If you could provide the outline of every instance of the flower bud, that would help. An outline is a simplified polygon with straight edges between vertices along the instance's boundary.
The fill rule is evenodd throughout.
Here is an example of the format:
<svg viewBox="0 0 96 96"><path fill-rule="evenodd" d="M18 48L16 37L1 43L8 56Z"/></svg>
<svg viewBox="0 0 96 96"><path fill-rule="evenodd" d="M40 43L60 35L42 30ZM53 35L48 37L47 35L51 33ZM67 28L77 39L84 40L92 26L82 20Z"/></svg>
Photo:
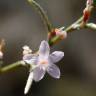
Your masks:
<svg viewBox="0 0 96 96"><path fill-rule="evenodd" d="M55 28L56 36L58 36L62 39L65 39L67 36L67 32L62 30L65 28L64 27L60 27L62 28L56 29Z"/></svg>
<svg viewBox="0 0 96 96"><path fill-rule="evenodd" d="M23 48L23 55L29 54L33 52L32 51L29 47L30 46L25 45Z"/></svg>
<svg viewBox="0 0 96 96"><path fill-rule="evenodd" d="M86 23L89 19L90 15L90 11L88 7L86 7L83 12L83 17L84 15L83 21Z"/></svg>
<svg viewBox="0 0 96 96"><path fill-rule="evenodd" d="M96 0L91 0L87 0L86 5L87 7L88 5L91 6L92 5L94 1L96 1Z"/></svg>

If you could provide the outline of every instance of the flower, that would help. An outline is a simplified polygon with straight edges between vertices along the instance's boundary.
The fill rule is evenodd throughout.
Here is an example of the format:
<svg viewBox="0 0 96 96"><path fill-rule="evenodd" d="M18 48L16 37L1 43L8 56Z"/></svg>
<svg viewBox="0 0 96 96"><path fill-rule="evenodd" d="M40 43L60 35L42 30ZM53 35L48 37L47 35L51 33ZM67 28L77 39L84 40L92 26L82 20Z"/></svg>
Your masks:
<svg viewBox="0 0 96 96"><path fill-rule="evenodd" d="M42 41L40 45L39 52L38 50L38 55L30 54L25 55L23 58L24 61L29 64L33 66L34 66L36 67L32 67L31 72L30 70L29 78L32 78L29 80L28 78L28 81L30 81L32 82L33 80L37 82L41 80L41 78L42 80L44 76L47 71L49 75L55 78L59 79L60 77L60 71L58 67L53 63L55 63L59 61L63 58L64 54L64 52L58 51L56 51L51 54L50 53L50 49L49 45L47 41ZM26 91L25 89L25 94L27 93L29 89L31 84L30 85L27 81L27 85L26 86L28 87L25 87Z"/></svg>

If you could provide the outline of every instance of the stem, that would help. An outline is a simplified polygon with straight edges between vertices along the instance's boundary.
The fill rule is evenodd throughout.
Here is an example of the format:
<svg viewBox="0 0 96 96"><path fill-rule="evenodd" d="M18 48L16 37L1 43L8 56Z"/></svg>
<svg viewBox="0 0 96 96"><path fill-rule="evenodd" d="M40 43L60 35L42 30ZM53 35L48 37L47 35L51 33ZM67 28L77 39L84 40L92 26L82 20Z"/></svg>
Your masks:
<svg viewBox="0 0 96 96"><path fill-rule="evenodd" d="M6 72L10 70L20 66L24 64L21 64L21 61L18 61L14 63L6 66L0 69L0 72L3 72L1 73Z"/></svg>
<svg viewBox="0 0 96 96"><path fill-rule="evenodd" d="M74 29L73 26L74 24L78 24L82 22L83 18L83 16L81 16L76 22L67 27L64 31L68 32L67 33L71 32L75 30L76 30L78 29ZM61 40L61 37L60 36L56 36L50 40L49 43L50 46L54 45L56 42Z"/></svg>
<svg viewBox="0 0 96 96"><path fill-rule="evenodd" d="M79 18L76 22L72 24L63 31L66 31L68 33L78 29L77 28L73 28L73 26L74 24L79 24L80 25L80 29L82 29L82 28L91 28L91 29L96 29L91 27L93 27L86 24L87 22L85 22L85 23L83 22L83 19L84 19L84 15ZM55 36L54 38L51 39L51 40L49 40L49 44L51 46L54 45L56 42L61 40L61 37L60 36ZM93 9L94 9L94 6L90 6L90 15ZM84 24L83 23L84 23Z"/></svg>
<svg viewBox="0 0 96 96"><path fill-rule="evenodd" d="M41 16L46 26L47 26L48 32L51 32L53 28L52 25L49 20L48 17L43 9L36 1L32 0L27 0L31 6L33 6L38 12Z"/></svg>
<svg viewBox="0 0 96 96"><path fill-rule="evenodd" d="M49 32L51 32L53 28L51 23L49 21L48 17L43 9L36 1L32 0L27 0L31 6L32 5L36 10L37 8L38 13L41 13L39 14L43 17L42 18L44 21L47 27ZM22 62L23 61L18 61L14 63L4 67L0 69L0 71L1 73L6 72L10 70L20 66L24 66ZM76 22L67 27L64 31L68 32L67 33L71 32L75 30L77 30L77 28L73 28L73 25L76 24L82 24L83 18L83 16L81 16ZM88 23L86 24L82 27L80 27L80 29L83 28L89 28L95 30L96 30L96 25L92 23ZM53 43L55 43L60 40L61 40L61 37L59 36L57 36L55 37L50 40L49 41L49 45L51 46L55 44ZM26 64L25 66L27 66Z"/></svg>
<svg viewBox="0 0 96 96"><path fill-rule="evenodd" d="M79 24L81 21L82 23L83 17L82 15L76 22L72 24L64 30L67 32L68 33L69 32L73 32L71 31L75 30L77 29L73 29L73 25L75 24Z"/></svg>

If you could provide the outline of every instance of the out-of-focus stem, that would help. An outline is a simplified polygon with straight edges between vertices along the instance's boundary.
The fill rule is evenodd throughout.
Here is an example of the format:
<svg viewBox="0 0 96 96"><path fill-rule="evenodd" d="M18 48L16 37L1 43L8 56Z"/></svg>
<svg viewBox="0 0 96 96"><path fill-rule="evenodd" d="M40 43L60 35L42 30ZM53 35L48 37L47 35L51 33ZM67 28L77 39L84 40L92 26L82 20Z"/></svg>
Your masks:
<svg viewBox="0 0 96 96"><path fill-rule="evenodd" d="M50 32L51 32L53 28L51 23L48 18L48 17L43 9L36 1L32 0L27 0L31 6L33 6L38 12L41 16L43 20L47 27L49 33Z"/></svg>
<svg viewBox="0 0 96 96"><path fill-rule="evenodd" d="M14 63L1 68L0 67L0 71L1 73L6 72L13 69L17 67L22 66L22 61L18 61Z"/></svg>
<svg viewBox="0 0 96 96"><path fill-rule="evenodd" d="M73 25L79 25L80 26L79 29L86 28L90 28L94 30L96 29L92 27L94 26L90 26L93 24L89 25L91 24L87 24L87 22L85 23L83 22L84 16L85 15L82 16L74 23L67 27L64 31L68 33L71 32L75 31L73 30L78 30L78 28L74 28ZM61 37L60 36L56 36L50 40L49 41L49 45L52 46L57 42L61 40ZM94 8L94 6L91 6L90 9L90 14Z"/></svg>
<svg viewBox="0 0 96 96"><path fill-rule="evenodd" d="M83 20L83 16L81 16L76 22L67 27L64 31L68 32L67 33L71 32L78 29L73 28L73 25L78 24ZM61 40L60 36L56 36L50 40L49 43L50 46L54 45L55 42L56 44L56 42Z"/></svg>

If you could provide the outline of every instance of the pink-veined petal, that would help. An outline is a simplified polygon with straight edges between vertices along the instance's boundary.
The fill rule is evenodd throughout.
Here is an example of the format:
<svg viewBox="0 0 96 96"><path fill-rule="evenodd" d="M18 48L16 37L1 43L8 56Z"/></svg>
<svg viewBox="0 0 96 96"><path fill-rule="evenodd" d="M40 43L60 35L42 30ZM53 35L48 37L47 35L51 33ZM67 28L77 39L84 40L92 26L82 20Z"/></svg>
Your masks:
<svg viewBox="0 0 96 96"><path fill-rule="evenodd" d="M42 80L45 74L45 70L42 69L44 68L36 67L33 71L33 79L37 82L41 80L41 78Z"/></svg>
<svg viewBox="0 0 96 96"><path fill-rule="evenodd" d="M50 65L47 69L47 71L49 74L51 76L58 79L60 78L60 69L54 64Z"/></svg>
<svg viewBox="0 0 96 96"><path fill-rule="evenodd" d="M50 54L49 58L52 63L55 63L61 60L64 56L64 52L60 51L56 51L54 52L51 54Z"/></svg>
<svg viewBox="0 0 96 96"><path fill-rule="evenodd" d="M40 45L39 51L39 55L42 59L42 57L45 58L43 57L48 57L49 55L50 50L49 45L47 41L43 40Z"/></svg>

